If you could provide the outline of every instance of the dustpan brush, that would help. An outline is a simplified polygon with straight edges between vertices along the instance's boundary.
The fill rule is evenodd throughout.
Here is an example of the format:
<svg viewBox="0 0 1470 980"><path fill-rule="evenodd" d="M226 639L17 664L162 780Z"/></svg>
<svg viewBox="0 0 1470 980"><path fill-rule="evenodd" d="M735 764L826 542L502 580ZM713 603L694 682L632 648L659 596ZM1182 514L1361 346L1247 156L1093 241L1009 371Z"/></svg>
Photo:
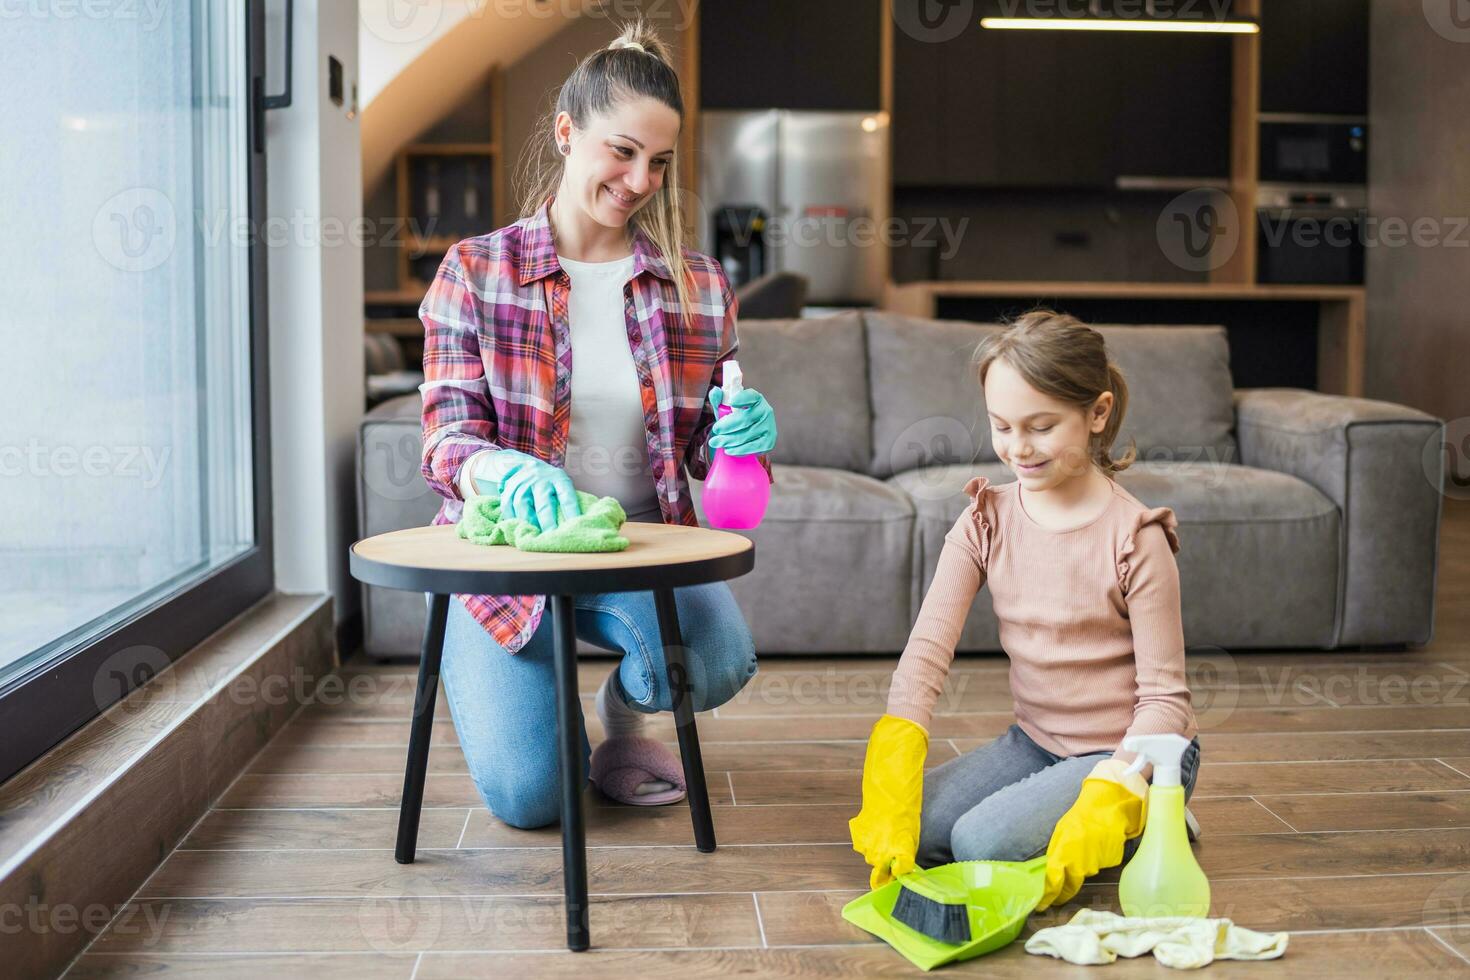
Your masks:
<svg viewBox="0 0 1470 980"><path fill-rule="evenodd" d="M967 942L972 938L966 896L945 895L919 874L912 874L899 878L901 887L890 918L932 939L956 946Z"/></svg>

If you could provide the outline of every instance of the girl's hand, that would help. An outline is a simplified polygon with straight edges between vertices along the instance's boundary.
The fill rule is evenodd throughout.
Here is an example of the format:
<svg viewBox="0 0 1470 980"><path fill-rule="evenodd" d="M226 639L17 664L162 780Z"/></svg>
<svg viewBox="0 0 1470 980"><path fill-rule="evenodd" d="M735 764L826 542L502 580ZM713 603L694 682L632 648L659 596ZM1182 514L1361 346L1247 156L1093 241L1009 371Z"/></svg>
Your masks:
<svg viewBox="0 0 1470 980"><path fill-rule="evenodd" d="M711 430L709 445L712 449L723 449L728 455L737 456L766 453L772 450L776 444L777 430L773 408L761 393L755 389L747 388L737 393L730 402L734 411L722 418L718 418ZM717 415L725 394L720 387L711 387L708 400Z"/></svg>
<svg viewBox="0 0 1470 980"><path fill-rule="evenodd" d="M867 746L862 783L863 802L861 812L848 822L853 846L873 868L870 877L870 888L876 888L901 875L914 870L920 830L923 772L928 735L922 727L907 719L884 714L874 726Z"/></svg>
<svg viewBox="0 0 1470 980"><path fill-rule="evenodd" d="M1084 880L1101 870L1122 863L1124 842L1141 834L1144 826L1147 785L1139 775L1126 773L1126 766L1121 760L1109 759L1098 763L1086 779L1075 803L1057 823L1048 846L1044 892L1037 910L1068 901L1076 894Z"/></svg>

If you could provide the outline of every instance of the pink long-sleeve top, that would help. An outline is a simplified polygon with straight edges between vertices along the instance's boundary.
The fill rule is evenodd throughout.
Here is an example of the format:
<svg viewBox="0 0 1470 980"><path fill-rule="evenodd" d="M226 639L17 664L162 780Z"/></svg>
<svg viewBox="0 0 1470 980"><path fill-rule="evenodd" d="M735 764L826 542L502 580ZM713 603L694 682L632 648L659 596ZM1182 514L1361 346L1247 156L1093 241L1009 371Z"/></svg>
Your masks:
<svg viewBox="0 0 1470 980"><path fill-rule="evenodd" d="M1174 553L1178 551L1177 520L1169 507L1148 508L1114 482L1112 499L1098 517L1074 529L1052 530L1039 525L1023 510L1018 482L996 487L976 476L964 488L971 501L947 534L935 574L893 678L887 709L928 729L966 617L981 586L989 583L1002 646L1010 660L1009 679L1017 724L1039 745L1063 757L1117 749L1126 735L1172 733L1191 738L1198 732L1186 679L1179 579Z"/></svg>

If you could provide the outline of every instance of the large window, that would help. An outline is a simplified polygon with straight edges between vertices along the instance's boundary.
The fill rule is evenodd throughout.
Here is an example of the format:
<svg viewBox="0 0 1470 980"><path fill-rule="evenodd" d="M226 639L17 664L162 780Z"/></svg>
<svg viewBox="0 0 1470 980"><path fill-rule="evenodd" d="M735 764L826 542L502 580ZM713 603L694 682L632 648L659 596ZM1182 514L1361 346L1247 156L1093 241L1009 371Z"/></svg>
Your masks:
<svg viewBox="0 0 1470 980"><path fill-rule="evenodd" d="M263 201L263 158L253 150L252 96L260 66L259 3L201 1L168 3L5 3L0 0L0 207L7 233L0 237L0 355L5 367L0 399L0 780L13 773L263 594L270 587L264 423L263 268L250 232Z"/></svg>

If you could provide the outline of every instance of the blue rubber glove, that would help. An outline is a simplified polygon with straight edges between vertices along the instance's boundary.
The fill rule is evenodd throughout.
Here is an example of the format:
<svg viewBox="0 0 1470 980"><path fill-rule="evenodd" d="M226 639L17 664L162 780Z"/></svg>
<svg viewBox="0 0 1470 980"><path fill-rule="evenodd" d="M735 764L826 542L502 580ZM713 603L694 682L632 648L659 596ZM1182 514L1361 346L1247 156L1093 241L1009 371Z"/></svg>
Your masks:
<svg viewBox="0 0 1470 980"><path fill-rule="evenodd" d="M777 432L774 410L762 394L754 389L746 388L737 393L730 403L734 411L722 418L718 418L711 430L709 445L713 449L722 449L730 456L740 456L770 452L776 444ZM708 400L717 414L725 394L720 387L711 387Z"/></svg>
<svg viewBox="0 0 1470 980"><path fill-rule="evenodd" d="M581 515L580 505L573 482L565 470L551 465L533 456L510 449L500 449L497 454L510 454L514 457L501 473L498 488L503 516L523 519L543 531L549 531L558 527L558 512L569 518Z"/></svg>

